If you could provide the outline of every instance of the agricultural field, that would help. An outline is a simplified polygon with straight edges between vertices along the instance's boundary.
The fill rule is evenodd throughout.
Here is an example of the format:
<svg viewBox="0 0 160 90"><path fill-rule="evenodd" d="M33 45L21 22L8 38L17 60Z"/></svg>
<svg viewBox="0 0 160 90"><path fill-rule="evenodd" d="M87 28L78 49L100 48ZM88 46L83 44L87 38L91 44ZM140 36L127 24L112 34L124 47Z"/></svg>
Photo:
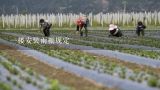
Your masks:
<svg viewBox="0 0 160 90"><path fill-rule="evenodd" d="M90 13L87 16L89 20L88 37L81 37L79 32L76 32L76 27L75 23L76 19L85 15L81 13L79 14L71 14L73 13L65 14L60 13L56 14L29 14L1 15L0 18L0 90L160 90L160 21L160 12L138 12L126 13L122 12L114 13L100 13L96 14ZM40 26L38 21L42 18L49 21L52 25L50 37L45 37L42 30L39 30ZM107 30L110 23L118 25L123 33L123 37L115 37L111 36ZM138 37L136 34L136 26L138 21L142 21L147 27L145 31L145 36Z"/></svg>
<svg viewBox="0 0 160 90"><path fill-rule="evenodd" d="M160 30L146 30L144 37L137 37L134 30L122 30L124 36L119 38L115 37L110 37L108 32L105 30L89 30L88 37L80 37L78 33L74 30L66 30L58 29L60 30L51 29L51 37L45 37L41 31L37 30L26 30L1 30L0 33L0 68L0 77L0 85L7 90L13 89L17 90L23 88L29 87L33 90L45 89L48 90L143 90L160 90ZM2 74L5 72L6 75Z"/></svg>
<svg viewBox="0 0 160 90"><path fill-rule="evenodd" d="M36 90L70 90L69 88L64 86L60 84L59 84L57 80L50 80L45 77L34 72L32 69L25 67L16 60L12 58L6 58L6 55L7 53L1 51L0 53L1 57L0 57L1 59L0 63L1 71L0 69L1 73L0 71L1 76L0 81L1 79L0 85L2 90L29 90L27 89Z"/></svg>

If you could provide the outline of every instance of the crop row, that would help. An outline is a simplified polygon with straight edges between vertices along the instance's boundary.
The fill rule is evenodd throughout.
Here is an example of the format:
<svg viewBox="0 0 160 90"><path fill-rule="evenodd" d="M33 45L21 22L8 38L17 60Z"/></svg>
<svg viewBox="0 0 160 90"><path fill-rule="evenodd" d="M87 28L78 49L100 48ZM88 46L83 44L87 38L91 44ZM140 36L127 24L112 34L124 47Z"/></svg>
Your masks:
<svg viewBox="0 0 160 90"><path fill-rule="evenodd" d="M87 38L79 38L81 39L89 41L100 42L109 43L120 44L124 44L137 45L141 45L155 47L160 48L160 40L158 38L144 37L132 37L126 36L118 38L114 37L108 37L104 31L104 34L101 33L97 35L99 35L99 36L92 34L89 33L90 36ZM53 31L52 35L53 34L58 34L56 35L66 36L74 38L78 36L79 35L76 35L74 31ZM102 36L104 35L105 37L101 37L102 34ZM129 32L132 34L133 34L133 32ZM97 33L96 31L95 33Z"/></svg>
<svg viewBox="0 0 160 90"><path fill-rule="evenodd" d="M34 72L32 69L25 67L18 62L16 62L18 61L12 58L13 59L7 59L6 53L2 50L0 52L0 68L1 66L0 75L0 89L3 90L27 90L25 89L38 90L36 89L41 90L69 90L69 88L64 89L64 85L63 87L61 84L59 84L57 80L49 80L46 78ZM31 87L28 87L29 86Z"/></svg>
<svg viewBox="0 0 160 90"><path fill-rule="evenodd" d="M92 39L88 38L83 37L85 38L80 38L75 36L67 35L67 37L70 37L71 39L69 41L70 44L81 45L87 46L91 46L96 48L105 49L117 51L131 54L140 56L150 58L159 60L160 58L160 52L156 51L157 50L153 51L155 50L151 51L153 50L148 50L136 49L128 47L121 46L116 43L116 44L109 42L111 43L107 43L99 42L101 40L97 41L99 40L96 41L92 40L94 41L89 41ZM38 33L34 33L30 32L24 33L24 32L22 33L26 35L37 36L42 36L42 34ZM53 37L54 35L61 36L66 36L66 35L65 33L65 35L62 33L52 33L54 34Z"/></svg>
<svg viewBox="0 0 160 90"><path fill-rule="evenodd" d="M117 77L124 79L126 79L138 82L140 83L144 83L150 86L159 87L159 77L160 77L159 73L151 72L146 70L146 71L137 70L138 68L133 69L129 69L129 68L120 64L116 62L112 62L112 60L104 57L93 55L80 51L75 50L71 50L67 49L54 45L45 45L33 44L29 44L25 43L27 44L21 44L24 46L40 51L49 55L55 57L59 58L67 62L81 66L89 69L94 70L100 73L104 73ZM10 41L10 39L16 38L15 36L7 35L6 34L4 38L3 35L0 37L6 40ZM15 43L17 43L16 41Z"/></svg>

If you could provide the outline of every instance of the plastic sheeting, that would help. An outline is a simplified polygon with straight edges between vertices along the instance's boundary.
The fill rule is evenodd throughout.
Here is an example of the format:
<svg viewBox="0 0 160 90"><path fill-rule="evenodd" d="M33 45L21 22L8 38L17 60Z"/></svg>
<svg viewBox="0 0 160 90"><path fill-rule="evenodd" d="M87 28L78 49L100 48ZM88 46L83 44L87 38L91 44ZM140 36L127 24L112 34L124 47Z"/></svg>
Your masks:
<svg viewBox="0 0 160 90"><path fill-rule="evenodd" d="M110 87L117 87L121 90L157 90L159 89L149 87L143 84L141 84L127 80L125 80L115 77L105 74L99 73L95 71L86 69L82 67L76 66L76 65L65 62L62 60L52 57L49 56L41 52L35 51L37 50L32 50L32 49L21 46L17 44L13 43L0 39L0 43L3 44L16 47L20 51L30 56L32 56L43 62L45 62L51 65L53 65L59 68L63 68L64 70L69 72L74 73L83 77L91 79L97 82L98 83L100 83L105 86ZM106 52L102 52L101 51L99 52L104 53ZM98 52L97 49L96 52Z"/></svg>

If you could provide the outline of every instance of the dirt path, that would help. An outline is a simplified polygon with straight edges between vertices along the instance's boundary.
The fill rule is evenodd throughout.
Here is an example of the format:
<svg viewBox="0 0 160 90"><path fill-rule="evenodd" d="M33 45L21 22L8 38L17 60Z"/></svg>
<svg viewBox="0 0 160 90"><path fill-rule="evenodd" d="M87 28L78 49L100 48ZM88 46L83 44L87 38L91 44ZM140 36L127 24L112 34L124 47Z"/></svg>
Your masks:
<svg viewBox="0 0 160 90"><path fill-rule="evenodd" d="M39 60L37 60L37 59L27 55L11 47L4 45L0 45L0 50L3 52L7 53L6 57L9 58L15 59L16 60L26 67L32 68L34 70L38 73L39 73L47 77L51 78L56 79L61 83L67 86L75 88L75 90L111 90L111 89L104 87L103 86L99 84L94 82L94 81L84 78L81 77L71 73L67 72L62 69L59 69L52 65L50 65L46 63L42 62Z"/></svg>

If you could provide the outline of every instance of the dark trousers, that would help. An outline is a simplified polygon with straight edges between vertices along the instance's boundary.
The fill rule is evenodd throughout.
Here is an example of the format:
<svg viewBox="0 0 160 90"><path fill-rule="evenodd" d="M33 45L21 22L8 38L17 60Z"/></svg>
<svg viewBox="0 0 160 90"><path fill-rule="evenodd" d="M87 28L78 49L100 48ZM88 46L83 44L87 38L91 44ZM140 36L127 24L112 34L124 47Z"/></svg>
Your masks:
<svg viewBox="0 0 160 90"><path fill-rule="evenodd" d="M77 25L77 27L76 31L79 31L79 25Z"/></svg>
<svg viewBox="0 0 160 90"><path fill-rule="evenodd" d="M47 29L43 29L43 32L46 37L49 37L50 35L50 29L46 28Z"/></svg>
<svg viewBox="0 0 160 90"><path fill-rule="evenodd" d="M111 36L121 37L122 36L122 32L120 30L117 32L118 33L114 35L114 34L116 31L116 29L115 29L111 31L110 32Z"/></svg>
<svg viewBox="0 0 160 90"><path fill-rule="evenodd" d="M80 31L80 36L83 36L83 30L82 30L84 27L85 31L85 36L87 37L88 36L88 32L87 25L85 24L81 26L77 25L77 31Z"/></svg>
<svg viewBox="0 0 160 90"><path fill-rule="evenodd" d="M137 30L136 32L139 37L141 35L144 36L144 30Z"/></svg>
<svg viewBox="0 0 160 90"><path fill-rule="evenodd" d="M118 37L121 37L123 35L121 31L119 30L117 34L114 36Z"/></svg>
<svg viewBox="0 0 160 90"><path fill-rule="evenodd" d="M44 35L47 37L51 36L50 35L50 29L52 25L51 23L50 25L46 26L43 30Z"/></svg>

